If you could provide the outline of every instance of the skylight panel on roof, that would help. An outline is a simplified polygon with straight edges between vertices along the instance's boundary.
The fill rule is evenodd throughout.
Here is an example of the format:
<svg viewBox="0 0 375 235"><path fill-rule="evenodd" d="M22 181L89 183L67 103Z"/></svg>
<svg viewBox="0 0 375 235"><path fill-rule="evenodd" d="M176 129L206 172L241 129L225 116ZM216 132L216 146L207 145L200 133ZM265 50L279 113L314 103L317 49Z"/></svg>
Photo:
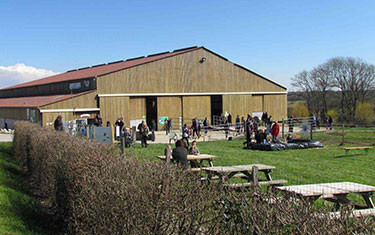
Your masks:
<svg viewBox="0 0 375 235"><path fill-rule="evenodd" d="M113 64L117 63L124 62L124 60L118 60L120 61L115 61L107 63L108 64Z"/></svg>

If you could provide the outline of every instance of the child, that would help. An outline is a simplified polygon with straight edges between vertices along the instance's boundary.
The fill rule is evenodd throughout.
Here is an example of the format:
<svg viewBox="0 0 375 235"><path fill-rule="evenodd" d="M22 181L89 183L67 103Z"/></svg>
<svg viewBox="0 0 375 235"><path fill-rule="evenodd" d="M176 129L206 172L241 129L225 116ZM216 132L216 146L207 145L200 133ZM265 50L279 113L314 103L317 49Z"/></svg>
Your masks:
<svg viewBox="0 0 375 235"><path fill-rule="evenodd" d="M169 163L171 159L172 154L172 150L171 145L167 145L164 151L164 155L166 156L166 162Z"/></svg>
<svg viewBox="0 0 375 235"><path fill-rule="evenodd" d="M199 153L199 149L197 147L197 143L198 142L194 141L192 142L192 146L189 151L189 154L198 155Z"/></svg>

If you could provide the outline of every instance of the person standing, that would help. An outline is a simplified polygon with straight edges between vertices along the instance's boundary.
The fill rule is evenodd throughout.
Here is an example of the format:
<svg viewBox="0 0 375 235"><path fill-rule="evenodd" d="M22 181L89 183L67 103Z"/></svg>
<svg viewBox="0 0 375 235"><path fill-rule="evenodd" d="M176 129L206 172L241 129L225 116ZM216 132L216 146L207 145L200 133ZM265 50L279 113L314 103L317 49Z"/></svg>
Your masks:
<svg viewBox="0 0 375 235"><path fill-rule="evenodd" d="M196 135L199 139L198 131L198 127L196 118L195 117L192 121L192 127L191 127L193 131L193 137Z"/></svg>
<svg viewBox="0 0 375 235"><path fill-rule="evenodd" d="M238 114L235 121L236 121L236 127L237 135L241 134L240 133L240 118Z"/></svg>
<svg viewBox="0 0 375 235"><path fill-rule="evenodd" d="M209 126L209 122L207 118L206 116L203 122L204 129L205 131L205 135L207 135Z"/></svg>
<svg viewBox="0 0 375 235"><path fill-rule="evenodd" d="M294 124L293 121L293 117L290 117L288 121L289 128L289 132L292 133L293 133Z"/></svg>
<svg viewBox="0 0 375 235"><path fill-rule="evenodd" d="M227 120L230 126L232 123L232 116L229 112L229 116L228 114Z"/></svg>
<svg viewBox="0 0 375 235"><path fill-rule="evenodd" d="M141 146L147 148L148 144L147 143L147 138L148 130L147 126L143 120L138 126L139 134L140 132L141 142Z"/></svg>
<svg viewBox="0 0 375 235"><path fill-rule="evenodd" d="M172 155L172 150L171 145L167 145L164 151L164 154L166 158L166 162L169 163L170 163Z"/></svg>
<svg viewBox="0 0 375 235"><path fill-rule="evenodd" d="M229 119L225 118L224 123L225 134L225 138L228 139L229 129L229 125L230 125L228 120Z"/></svg>
<svg viewBox="0 0 375 235"><path fill-rule="evenodd" d="M152 139L153 143L155 140L155 132L157 127L156 124L155 120L153 120L151 121L151 125Z"/></svg>
<svg viewBox="0 0 375 235"><path fill-rule="evenodd" d="M64 128L62 120L62 116L60 115L59 114L54 122L54 129L58 131L63 131L64 129Z"/></svg>
<svg viewBox="0 0 375 235"><path fill-rule="evenodd" d="M277 122L275 121L272 127L271 128L272 141L275 142L277 141L277 138L279 134L279 126Z"/></svg>
<svg viewBox="0 0 375 235"><path fill-rule="evenodd" d="M185 140L187 144L188 147L189 145L189 131L186 124L184 124L182 134L182 140Z"/></svg>
<svg viewBox="0 0 375 235"><path fill-rule="evenodd" d="M333 119L330 115L328 118L329 127L331 131L333 128Z"/></svg>

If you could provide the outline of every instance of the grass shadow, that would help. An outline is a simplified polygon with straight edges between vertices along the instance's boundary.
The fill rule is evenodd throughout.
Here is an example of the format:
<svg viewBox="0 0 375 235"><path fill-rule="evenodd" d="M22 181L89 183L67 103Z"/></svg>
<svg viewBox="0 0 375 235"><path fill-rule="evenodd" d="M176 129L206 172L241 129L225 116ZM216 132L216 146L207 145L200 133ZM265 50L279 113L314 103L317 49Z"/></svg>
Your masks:
<svg viewBox="0 0 375 235"><path fill-rule="evenodd" d="M8 222L2 225L10 229L9 234L15 232L25 234L55 234L56 228L54 221L40 205L39 201L33 197L29 192L28 187L21 173L20 167L12 156L12 145L8 144L0 143L0 169L1 173L0 184L0 188L2 188L2 195L0 198L0 204L3 209L0 213L1 217L7 218L7 221L20 221L21 225ZM4 231L7 235L7 231Z"/></svg>
<svg viewBox="0 0 375 235"><path fill-rule="evenodd" d="M348 155L342 155L336 156L333 158L339 158L352 157L364 155L365 154L352 154Z"/></svg>

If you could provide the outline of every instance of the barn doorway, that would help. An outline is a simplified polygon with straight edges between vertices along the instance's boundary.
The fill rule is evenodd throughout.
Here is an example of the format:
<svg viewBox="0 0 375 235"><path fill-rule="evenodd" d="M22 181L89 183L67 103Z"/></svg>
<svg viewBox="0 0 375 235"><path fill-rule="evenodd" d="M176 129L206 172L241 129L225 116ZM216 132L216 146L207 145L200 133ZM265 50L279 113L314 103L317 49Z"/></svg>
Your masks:
<svg viewBox="0 0 375 235"><path fill-rule="evenodd" d="M158 129L157 120L158 122L157 111L157 97L151 96L150 97L146 97L146 122L149 128L151 129L152 127L152 120L154 120L156 124L156 130Z"/></svg>
<svg viewBox="0 0 375 235"><path fill-rule="evenodd" d="M214 95L212 96L211 97L211 124L215 125L214 124L215 117L220 117L222 115L223 111L222 99L222 95Z"/></svg>

